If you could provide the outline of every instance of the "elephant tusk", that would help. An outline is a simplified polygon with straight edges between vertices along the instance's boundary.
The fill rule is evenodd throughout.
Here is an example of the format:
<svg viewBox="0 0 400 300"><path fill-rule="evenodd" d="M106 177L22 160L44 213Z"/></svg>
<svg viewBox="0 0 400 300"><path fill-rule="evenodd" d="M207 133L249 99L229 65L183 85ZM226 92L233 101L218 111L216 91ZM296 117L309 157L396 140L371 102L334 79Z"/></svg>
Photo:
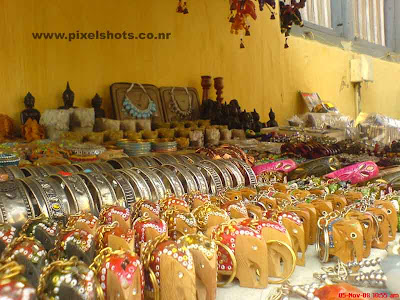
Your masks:
<svg viewBox="0 0 400 300"><path fill-rule="evenodd" d="M279 240L270 240L266 242L267 245L270 244L276 243L285 247L289 250L292 256L293 263L290 271L286 277L280 280L276 281L268 280L268 283L271 284L280 284L287 281L292 275L294 272L296 265L296 255L292 248L286 243Z"/></svg>
<svg viewBox="0 0 400 300"><path fill-rule="evenodd" d="M217 246L220 246L225 249L228 253L232 261L232 273L231 273L229 278L226 282L218 283L217 284L218 287L223 287L228 284L229 284L235 279L237 271L237 263L236 258L233 252L229 247L218 241L215 242ZM155 300L157 300L156 298Z"/></svg>

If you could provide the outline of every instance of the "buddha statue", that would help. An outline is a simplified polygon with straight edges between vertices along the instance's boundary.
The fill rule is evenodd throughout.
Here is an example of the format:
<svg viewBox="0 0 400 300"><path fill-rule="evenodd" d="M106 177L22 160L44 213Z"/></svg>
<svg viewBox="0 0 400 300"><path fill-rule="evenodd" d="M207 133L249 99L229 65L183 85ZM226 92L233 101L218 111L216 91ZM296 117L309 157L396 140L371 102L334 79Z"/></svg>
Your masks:
<svg viewBox="0 0 400 300"><path fill-rule="evenodd" d="M237 100L232 100L228 106L229 111L228 122L229 123L228 125L229 129L242 129L241 123L240 120L240 106L238 110L238 105Z"/></svg>
<svg viewBox="0 0 400 300"><path fill-rule="evenodd" d="M260 122L260 117L258 113L257 113L255 109L253 109L255 110L251 113L253 118L253 131L257 133L261 131L262 128L264 128L264 124Z"/></svg>
<svg viewBox="0 0 400 300"><path fill-rule="evenodd" d="M276 120L275 119L275 114L272 109L271 107L269 114L269 118L271 119L267 122L267 127L271 128L272 127L279 127L279 126Z"/></svg>
<svg viewBox="0 0 400 300"><path fill-rule="evenodd" d="M63 92L63 96L64 106L58 108L60 109L64 109L77 108L73 106L74 102L74 98L75 94L74 93L70 88L69 82L67 82L67 86L65 91Z"/></svg>
<svg viewBox="0 0 400 300"><path fill-rule="evenodd" d="M95 114L95 118L105 118L105 113L104 109L101 108L102 103L102 99L96 92L96 94L92 100L91 102L93 109L94 107Z"/></svg>
<svg viewBox="0 0 400 300"><path fill-rule="evenodd" d="M36 120L38 124L39 123L41 115L39 111L34 108L35 103L35 99L33 95L29 92L28 92L24 99L24 102L26 109L22 111L20 116L22 125L24 125L28 120L29 119Z"/></svg>

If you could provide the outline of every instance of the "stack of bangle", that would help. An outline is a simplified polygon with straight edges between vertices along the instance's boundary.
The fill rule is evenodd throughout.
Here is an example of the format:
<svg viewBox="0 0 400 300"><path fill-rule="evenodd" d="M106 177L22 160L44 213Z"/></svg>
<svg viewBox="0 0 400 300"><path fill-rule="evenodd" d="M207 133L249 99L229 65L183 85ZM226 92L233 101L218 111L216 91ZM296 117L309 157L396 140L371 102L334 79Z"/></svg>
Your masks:
<svg viewBox="0 0 400 300"><path fill-rule="evenodd" d="M69 159L72 161L92 161L96 160L99 155L106 151L107 150L103 147L98 145L92 144L72 144L74 145L65 146L64 148L69 154Z"/></svg>
<svg viewBox="0 0 400 300"><path fill-rule="evenodd" d="M0 153L0 167L11 166L18 166L19 162L20 162L20 158L17 156L13 154L7 153Z"/></svg>

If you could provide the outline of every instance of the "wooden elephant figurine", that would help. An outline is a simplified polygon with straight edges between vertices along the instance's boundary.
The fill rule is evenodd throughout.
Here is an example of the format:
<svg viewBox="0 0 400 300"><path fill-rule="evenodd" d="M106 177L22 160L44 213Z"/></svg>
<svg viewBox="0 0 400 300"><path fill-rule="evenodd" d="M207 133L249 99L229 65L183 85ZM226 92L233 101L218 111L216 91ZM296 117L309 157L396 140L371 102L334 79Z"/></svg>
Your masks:
<svg viewBox="0 0 400 300"><path fill-rule="evenodd" d="M238 190L227 190L225 193L224 197L228 199L228 201L236 202L237 201L242 201L243 199L242 192Z"/></svg>
<svg viewBox="0 0 400 300"><path fill-rule="evenodd" d="M273 184L273 188L278 191L283 193L287 193L288 189L289 191L289 186L286 184L279 182Z"/></svg>
<svg viewBox="0 0 400 300"><path fill-rule="evenodd" d="M367 213L370 213L377 220L379 224L377 238L373 240L372 247L380 249L386 249L387 246L389 242L390 226L389 219L385 208L371 207L367 209Z"/></svg>
<svg viewBox="0 0 400 300"><path fill-rule="evenodd" d="M69 259L74 256L89 265L90 265L95 257L96 249L95 237L91 234L84 230L80 229L70 228L62 229L59 235L58 240L56 247L49 252L50 256L54 255L54 259L60 260L61 259Z"/></svg>
<svg viewBox="0 0 400 300"><path fill-rule="evenodd" d="M298 207L289 207L284 210L291 213L293 213L298 216L303 225L304 232L306 245L310 245L310 240L309 240L311 233L311 227L315 226L316 223L312 223L310 212L307 209Z"/></svg>
<svg viewBox="0 0 400 300"><path fill-rule="evenodd" d="M317 243L322 244L322 249L320 254L324 262L328 261L330 256L335 256L339 258L341 262L346 263L352 262L356 259L358 262L362 261L364 252L363 242L364 242L362 226L357 219L334 219L328 223L322 232ZM328 244L324 243L329 240Z"/></svg>
<svg viewBox="0 0 400 300"><path fill-rule="evenodd" d="M228 214L230 218L234 219L239 218L247 218L248 216L248 212L246 208L246 207L242 201L230 201L221 205L221 208L225 210Z"/></svg>
<svg viewBox="0 0 400 300"><path fill-rule="evenodd" d="M190 212L189 204L183 199L173 196L175 195L170 195L170 196L160 201L160 205L161 213L169 208L174 208L177 210L185 212Z"/></svg>
<svg viewBox="0 0 400 300"><path fill-rule="evenodd" d="M167 225L165 221L161 219L151 219L148 217L142 217L138 219L133 223L133 228L135 236L134 241L135 239L135 252L140 253L142 244L152 240L161 235L168 235L168 229Z"/></svg>
<svg viewBox="0 0 400 300"><path fill-rule="evenodd" d="M0 225L0 255L1 255L8 245L11 244L11 243L17 235L17 231L15 227L11 226L10 224L2 223Z"/></svg>
<svg viewBox="0 0 400 300"><path fill-rule="evenodd" d="M36 300L36 290L26 279L22 274L24 268L20 265L14 261L9 262L0 262L0 291L2 291L2 298L5 300Z"/></svg>
<svg viewBox="0 0 400 300"><path fill-rule="evenodd" d="M249 217L253 219L261 219L263 218L263 214L265 210L265 206L263 205L258 202L254 203L247 203L246 206L247 212Z"/></svg>
<svg viewBox="0 0 400 300"><path fill-rule="evenodd" d="M184 246L180 247L175 241L166 240L166 235L160 235L160 236L142 246L142 252L141 256L144 261L145 277L149 284L147 285L152 286L152 291L147 293L149 297L155 300L166 300L175 299L179 300L196 299L196 275L194 265L193 257L189 250Z"/></svg>
<svg viewBox="0 0 400 300"><path fill-rule="evenodd" d="M348 219L355 219L359 221L362 227L363 233L363 237L364 241L363 245L364 253L364 258L368 258L371 253L372 244L373 240L377 237L378 229L379 224L377 222L371 214L367 214L356 210L351 210L346 214L345 218Z"/></svg>
<svg viewBox="0 0 400 300"><path fill-rule="evenodd" d="M176 240L182 236L188 234L195 234L197 231L197 224L196 219L192 213L184 211L179 211L174 208L170 208L163 212L162 217L166 221L168 229L168 233L170 237L174 240Z"/></svg>
<svg viewBox="0 0 400 300"><path fill-rule="evenodd" d="M68 221L66 227L69 228L74 228L83 230L93 235L93 236L96 234L97 230L100 225L100 223L99 219L95 216L89 213L80 213L78 214L71 215L68 217Z"/></svg>
<svg viewBox="0 0 400 300"><path fill-rule="evenodd" d="M93 267L95 270L106 300L112 300L116 299L127 300L144 300L144 276L142 264L139 257L134 253L127 251L114 251L110 248L104 248L94 260L95 263Z"/></svg>
<svg viewBox="0 0 400 300"><path fill-rule="evenodd" d="M96 235L97 248L100 250L109 247L114 250L125 250L134 252L135 247L134 238L134 232L130 229L126 230L122 227L119 226L117 222L110 225L103 225L98 228Z"/></svg>
<svg viewBox="0 0 400 300"><path fill-rule="evenodd" d="M40 299L80 300L93 299L104 299L104 294L99 282L93 271L84 263L76 257L73 257L68 260L56 261L48 265L40 278L40 284L36 294L41 295L45 294L47 297L40 297ZM59 280L62 275L65 280Z"/></svg>
<svg viewBox="0 0 400 300"><path fill-rule="evenodd" d="M218 274L229 276L229 280L224 284L230 283L234 278L238 278L241 287L256 288L266 288L268 284L268 255L266 242L258 232L249 227L235 224L232 222L219 225L213 230L212 238L215 239L218 245Z"/></svg>
<svg viewBox="0 0 400 300"><path fill-rule="evenodd" d="M257 190L253 188L245 187L240 189L241 194L244 201L252 201L256 198L257 194Z"/></svg>
<svg viewBox="0 0 400 300"><path fill-rule="evenodd" d="M311 196L311 193L309 191L305 190L296 189L292 191L291 192L290 194L300 201L302 201L306 199L310 194Z"/></svg>
<svg viewBox="0 0 400 300"><path fill-rule="evenodd" d="M189 206L192 210L200 206L210 202L210 195L208 194L204 194L197 191L198 192L194 192L187 194L186 194L183 196L185 201L187 202Z"/></svg>
<svg viewBox="0 0 400 300"><path fill-rule="evenodd" d="M217 258L218 260L217 251L217 245L213 240L200 233L183 236L177 240L177 245L180 247L184 246L189 250L193 257L196 275L197 279L196 283L197 287L197 300L216 300L217 282Z"/></svg>
<svg viewBox="0 0 400 300"><path fill-rule="evenodd" d="M212 228L222 223L227 222L230 220L228 213L224 210L211 203L207 203L197 208L192 212L196 220L198 226L201 231L210 237L210 235Z"/></svg>
<svg viewBox="0 0 400 300"><path fill-rule="evenodd" d="M293 273L296 262L296 256L291 245L292 244L290 235L285 227L277 222L263 219L256 220L250 219L245 219L240 221L239 225L249 227L257 231L264 239L268 245L268 264L269 270L268 272L269 276L280 278L285 278L289 276ZM283 262L283 270L281 266Z"/></svg>
<svg viewBox="0 0 400 300"><path fill-rule="evenodd" d="M23 226L19 234L25 235L29 237L33 237L38 240L42 244L46 251L48 251L54 248L57 241L57 236L60 230L60 225L58 222L51 220L43 214L38 217L29 219Z"/></svg>
<svg viewBox="0 0 400 300"><path fill-rule="evenodd" d="M363 194L361 192L353 191L347 191L347 192L342 195L344 195L346 199L348 204L353 204L355 202L361 201L363 198ZM339 192L340 191L336 192L339 193Z"/></svg>
<svg viewBox="0 0 400 300"><path fill-rule="evenodd" d="M325 196L325 201L328 201L332 203L332 206L333 210L337 210L340 211L344 209L348 204L346 199L343 195L329 194Z"/></svg>
<svg viewBox="0 0 400 300"><path fill-rule="evenodd" d="M321 199L315 199L317 200L313 200L311 203L315 208L317 212L317 217L318 219L321 217L331 213L332 211L333 213L333 206L332 202L323 200Z"/></svg>
<svg viewBox="0 0 400 300"><path fill-rule="evenodd" d="M151 219L159 219L160 217L160 207L158 203L153 202L146 200L140 200L135 202L132 206L132 210L131 219L133 223L137 218L138 218L142 216L146 216L150 218Z"/></svg>
<svg viewBox="0 0 400 300"><path fill-rule="evenodd" d="M101 211L99 215L99 219L101 223L102 224L106 225L110 225L115 222L118 222L119 226L121 227L126 231L131 228L131 213L129 208L127 208L119 206L105 206Z"/></svg>
<svg viewBox="0 0 400 300"><path fill-rule="evenodd" d="M47 265L47 253L45 249L39 241L32 237L28 237L23 235L14 239L10 245L6 249L2 254L2 260L6 261L8 260L17 262L19 264L24 266L24 271L22 275L26 278L33 287L37 288L39 284L39 278L43 268Z"/></svg>
<svg viewBox="0 0 400 300"><path fill-rule="evenodd" d="M301 209L305 209L309 212L310 218L310 227L308 240L308 244L311 245L315 244L316 239L317 227L316 225L318 220L318 217L316 208L310 203L303 202L297 204L296 207Z"/></svg>
<svg viewBox="0 0 400 300"><path fill-rule="evenodd" d="M398 227L398 218L395 206L389 201L377 200L374 203L376 207L385 209L387 214L390 227L389 230L389 241L393 241L395 240Z"/></svg>

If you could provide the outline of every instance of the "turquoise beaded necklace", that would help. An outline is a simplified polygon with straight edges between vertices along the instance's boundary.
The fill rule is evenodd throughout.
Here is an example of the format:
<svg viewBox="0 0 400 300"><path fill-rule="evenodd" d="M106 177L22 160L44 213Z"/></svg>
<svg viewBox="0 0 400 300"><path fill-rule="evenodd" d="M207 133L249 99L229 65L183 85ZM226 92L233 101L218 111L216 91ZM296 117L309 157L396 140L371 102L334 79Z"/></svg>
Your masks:
<svg viewBox="0 0 400 300"><path fill-rule="evenodd" d="M138 84L146 95L148 99L148 106L147 108L142 110L135 106L129 98L128 93L134 88L135 84L136 83L132 83L130 87L126 92L125 97L122 103L123 107L123 110L128 114L134 118L141 119L143 119L150 118L157 110L156 104L154 102L150 97L144 87L140 84Z"/></svg>

